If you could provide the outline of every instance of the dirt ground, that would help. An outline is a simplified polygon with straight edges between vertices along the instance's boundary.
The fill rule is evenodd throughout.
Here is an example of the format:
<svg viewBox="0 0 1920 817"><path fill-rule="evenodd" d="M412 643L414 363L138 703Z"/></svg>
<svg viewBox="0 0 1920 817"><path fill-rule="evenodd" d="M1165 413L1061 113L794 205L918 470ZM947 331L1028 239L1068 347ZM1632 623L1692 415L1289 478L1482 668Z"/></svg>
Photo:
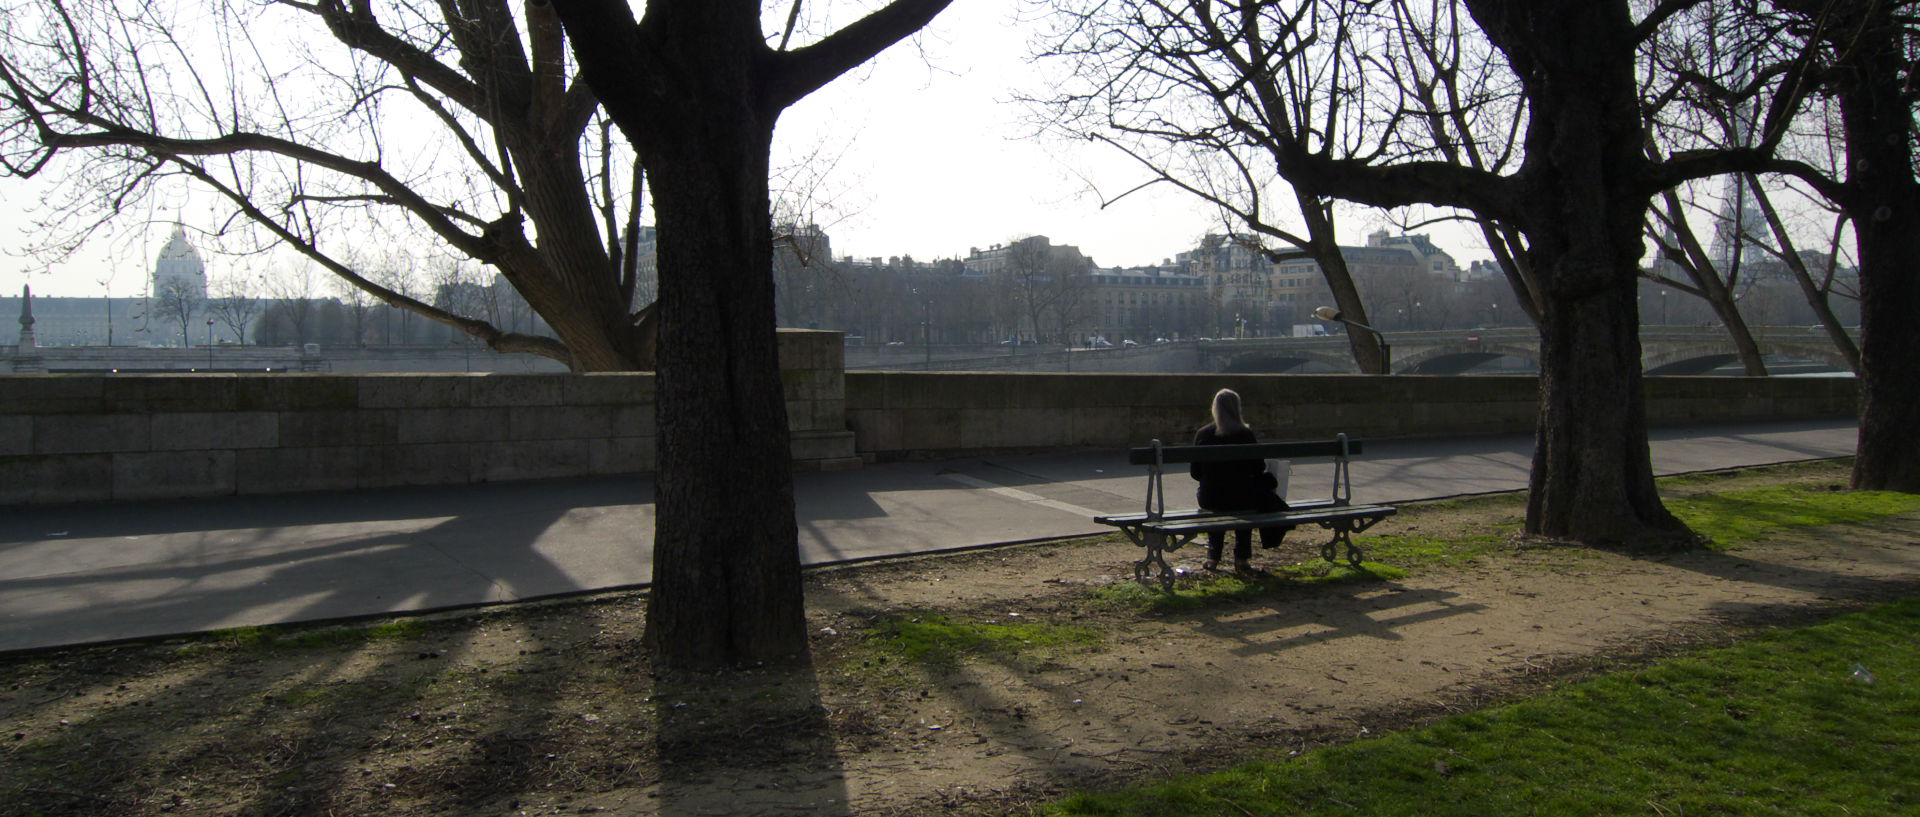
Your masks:
<svg viewBox="0 0 1920 817"><path fill-rule="evenodd" d="M651 678L638 644L643 603L633 595L512 608L381 629L284 634L269 648L248 637L79 650L0 660L0 801L25 805L19 814L395 815L468 814L850 815L1006 814L1077 787L1103 787L1225 765L1256 751L1294 751L1406 726L1681 649L1915 593L1920 581L1920 516L1800 531L1725 553L1625 554L1513 541L1465 565L1420 568L1402 580L1323 585L1292 583L1256 600L1157 614L1092 599L1092 589L1130 580L1138 548L1114 538L1043 544L818 571L808 579L815 660L805 670L664 681ZM874 645L876 627L913 620L1079 627L1093 638L982 653L954 662L908 660ZM1377 532L1459 536L1515 521L1515 502L1409 508ZM1267 565L1311 557L1305 536L1295 546L1255 553ZM1182 566L1199 571L1198 547L1177 552ZM1791 479L1835 481L1834 471L1802 471Z"/></svg>

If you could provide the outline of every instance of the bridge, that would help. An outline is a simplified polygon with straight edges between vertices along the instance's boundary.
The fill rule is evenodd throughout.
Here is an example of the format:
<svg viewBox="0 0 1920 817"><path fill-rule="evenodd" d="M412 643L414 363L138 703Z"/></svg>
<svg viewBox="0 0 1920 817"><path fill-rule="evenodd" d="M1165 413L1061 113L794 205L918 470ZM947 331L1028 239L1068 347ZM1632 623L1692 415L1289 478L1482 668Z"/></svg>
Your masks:
<svg viewBox="0 0 1920 817"><path fill-rule="evenodd" d="M1460 374L1503 357L1538 365L1539 343L1537 332L1531 328L1486 329L1388 333L1386 339L1391 346L1391 371L1401 374ZM1201 370L1242 373L1295 371L1310 368L1352 373L1354 365L1346 336L1312 338L1245 339L1198 344ZM1649 375L1698 375L1738 361L1737 351L1725 331L1717 327L1645 327L1641 333L1643 371ZM1763 355L1813 362L1846 371L1849 363L1821 331L1798 328L1774 328L1757 332L1755 339Z"/></svg>
<svg viewBox="0 0 1920 817"><path fill-rule="evenodd" d="M1353 373L1357 372L1345 335L1319 337L1230 339L1145 345L1140 347L1065 350L1060 347L931 346L847 347L846 362L849 369L1128 372L1317 373ZM1463 374L1505 358L1515 367L1538 369L1538 334L1530 327L1388 333L1394 374ZM1698 375L1738 361L1737 353L1723 329L1716 327L1660 327L1642 328L1643 371L1650 375ZM1799 326L1760 330L1755 337L1763 354L1847 370L1848 363L1822 332Z"/></svg>

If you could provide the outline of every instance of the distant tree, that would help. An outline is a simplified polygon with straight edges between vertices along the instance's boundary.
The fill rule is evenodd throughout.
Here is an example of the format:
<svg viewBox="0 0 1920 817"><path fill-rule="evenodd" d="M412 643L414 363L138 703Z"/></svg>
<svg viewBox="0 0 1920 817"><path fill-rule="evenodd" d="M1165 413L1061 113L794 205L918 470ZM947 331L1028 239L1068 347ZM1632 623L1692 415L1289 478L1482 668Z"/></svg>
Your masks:
<svg viewBox="0 0 1920 817"><path fill-rule="evenodd" d="M275 319L275 345L302 344L315 340L309 335L316 302L316 282L311 265L302 264L270 274L265 280L264 287L271 302L266 313Z"/></svg>
<svg viewBox="0 0 1920 817"><path fill-rule="evenodd" d="M202 310L204 300L195 287L181 280L168 280L160 285L155 294L152 310L162 317L163 322L179 329L182 347L188 347L192 345L189 333L193 320Z"/></svg>
<svg viewBox="0 0 1920 817"><path fill-rule="evenodd" d="M370 330L369 324L375 304L374 299L364 291L337 278L333 288L334 302L340 305L345 337L341 340L348 344L362 347L366 345Z"/></svg>
<svg viewBox="0 0 1920 817"><path fill-rule="evenodd" d="M261 313L265 306L260 298L259 279L242 274L234 274L215 280L211 296L206 305L207 311L229 330L238 344L246 344L247 329Z"/></svg>

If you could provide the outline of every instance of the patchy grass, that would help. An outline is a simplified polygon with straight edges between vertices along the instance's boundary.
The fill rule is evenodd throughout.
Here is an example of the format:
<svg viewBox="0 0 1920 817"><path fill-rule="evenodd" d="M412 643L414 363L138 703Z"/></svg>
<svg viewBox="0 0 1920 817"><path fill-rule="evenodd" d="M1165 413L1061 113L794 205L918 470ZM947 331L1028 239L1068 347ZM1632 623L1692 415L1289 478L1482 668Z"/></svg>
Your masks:
<svg viewBox="0 0 1920 817"><path fill-rule="evenodd" d="M1920 496L1890 492L1850 492L1834 485L1806 484L1788 484L1743 488L1671 499L1666 504L1672 512L1715 547L1723 549L1783 530L1843 523L1862 523L1920 510Z"/></svg>
<svg viewBox="0 0 1920 817"><path fill-rule="evenodd" d="M1100 587L1091 591L1094 599L1143 612L1162 613L1244 603L1251 600L1280 594L1301 583L1328 584L1385 581L1405 578L1409 573L1395 566L1369 561L1356 568L1343 561L1330 563L1322 559L1274 568L1271 572L1247 574L1221 572L1185 576L1178 580L1170 594L1156 584L1150 586L1130 581Z"/></svg>
<svg viewBox="0 0 1920 817"><path fill-rule="evenodd" d="M189 644L182 645L179 650L184 656L211 650L231 649L250 650L309 649L349 646L382 641L398 641L419 638L427 632L427 625L415 619L394 619L360 626L346 625L315 628L309 625L292 625L273 627L242 627L214 631Z"/></svg>
<svg viewBox="0 0 1920 817"><path fill-rule="evenodd" d="M1103 642L1100 633L1093 628L1034 621L1016 612L990 618L972 618L927 612L891 614L875 622L867 635L867 643L877 650L911 663L938 666L952 666L973 657L990 656L1001 658L1031 653L1051 655L1097 648Z"/></svg>
<svg viewBox="0 0 1920 817"><path fill-rule="evenodd" d="M1915 813L1920 797L1910 766L1920 742L1920 652L1911 648L1920 631L1920 598L1806 628L1572 686L1523 703L1450 718L1426 728L1116 793L1074 795L1043 810L1042 814L1153 817L1262 814L1475 817L1504 815L1703 814L1773 815Z"/></svg>

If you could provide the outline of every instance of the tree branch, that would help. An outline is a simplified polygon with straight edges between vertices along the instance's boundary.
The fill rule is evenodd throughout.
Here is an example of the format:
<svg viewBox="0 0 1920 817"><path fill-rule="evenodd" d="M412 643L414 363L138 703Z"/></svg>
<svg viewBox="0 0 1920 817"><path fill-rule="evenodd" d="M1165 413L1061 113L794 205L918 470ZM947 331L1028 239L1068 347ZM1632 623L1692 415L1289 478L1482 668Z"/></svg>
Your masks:
<svg viewBox="0 0 1920 817"><path fill-rule="evenodd" d="M899 41L921 29L950 4L953 0L895 0L889 4L812 45L792 51L770 53L762 73L767 91L766 102L775 111L782 110Z"/></svg>

